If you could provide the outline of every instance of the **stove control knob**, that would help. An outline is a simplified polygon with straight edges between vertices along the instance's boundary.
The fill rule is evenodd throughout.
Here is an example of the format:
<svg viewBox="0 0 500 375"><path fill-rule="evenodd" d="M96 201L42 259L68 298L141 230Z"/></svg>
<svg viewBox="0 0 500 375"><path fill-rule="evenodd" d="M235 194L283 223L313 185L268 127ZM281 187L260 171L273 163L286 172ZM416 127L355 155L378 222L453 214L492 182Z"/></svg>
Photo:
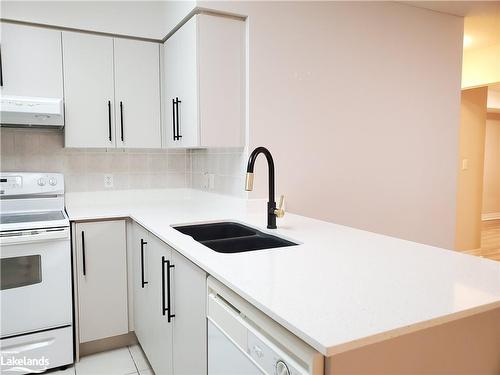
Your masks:
<svg viewBox="0 0 500 375"><path fill-rule="evenodd" d="M37 180L39 186L44 186L46 185L46 181L45 178L39 178L38 181Z"/></svg>
<svg viewBox="0 0 500 375"><path fill-rule="evenodd" d="M254 345L253 349L255 353L255 354L258 358L262 358L264 354L262 349L259 346L255 345Z"/></svg>
<svg viewBox="0 0 500 375"><path fill-rule="evenodd" d="M290 375L290 372L287 366L284 361L279 360L276 364L276 375Z"/></svg>
<svg viewBox="0 0 500 375"><path fill-rule="evenodd" d="M49 184L52 186L58 185L57 184L57 179L53 177L52 176L49 180Z"/></svg>

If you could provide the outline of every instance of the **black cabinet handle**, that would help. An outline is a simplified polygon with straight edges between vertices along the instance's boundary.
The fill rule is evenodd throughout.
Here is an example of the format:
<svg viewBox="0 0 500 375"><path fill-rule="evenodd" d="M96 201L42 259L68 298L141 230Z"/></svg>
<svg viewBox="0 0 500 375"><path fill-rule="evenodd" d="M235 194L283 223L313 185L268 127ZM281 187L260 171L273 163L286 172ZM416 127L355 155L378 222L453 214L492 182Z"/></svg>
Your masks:
<svg viewBox="0 0 500 375"><path fill-rule="evenodd" d="M174 141L179 140L183 137L180 135L179 120L179 106L178 104L182 102L180 101L177 96L175 99L172 99L172 119L173 135L173 139Z"/></svg>
<svg viewBox="0 0 500 375"><path fill-rule="evenodd" d="M176 128L175 123L176 123L175 119L176 115L175 108L175 101L176 100L172 99L172 116L173 136L173 140L175 141L177 140L176 133Z"/></svg>
<svg viewBox="0 0 500 375"><path fill-rule="evenodd" d="M0 46L0 87L3 87L3 69L1 53L1 44Z"/></svg>
<svg viewBox="0 0 500 375"><path fill-rule="evenodd" d="M142 239L141 240L141 286L143 289L145 285L149 283L148 282L144 280L144 272L145 274L144 267L144 245L146 245L148 243Z"/></svg>
<svg viewBox="0 0 500 375"><path fill-rule="evenodd" d="M109 138L110 143L112 140L112 132L111 115L111 101L108 100L108 122Z"/></svg>
<svg viewBox="0 0 500 375"><path fill-rule="evenodd" d="M182 135L180 135L179 120L179 103L181 103L177 96L175 101L176 115L176 126L177 140L180 140L181 137L182 139Z"/></svg>
<svg viewBox="0 0 500 375"><path fill-rule="evenodd" d="M170 269L176 267L173 265L171 265L169 260L166 260L164 256L162 256L162 314L165 316L168 311L167 318L168 322L171 322L171 319L176 315L171 313L171 294L170 273ZM165 276L167 280L167 292L166 303L165 301ZM165 263L167 266L166 276L165 274Z"/></svg>
<svg viewBox="0 0 500 375"><path fill-rule="evenodd" d="M121 129L121 141L124 142L124 133L123 116L123 104L121 100L120 103L120 111Z"/></svg>
<svg viewBox="0 0 500 375"><path fill-rule="evenodd" d="M86 267L85 250L85 242L84 231L81 232L82 248L82 254L83 276L86 276Z"/></svg>

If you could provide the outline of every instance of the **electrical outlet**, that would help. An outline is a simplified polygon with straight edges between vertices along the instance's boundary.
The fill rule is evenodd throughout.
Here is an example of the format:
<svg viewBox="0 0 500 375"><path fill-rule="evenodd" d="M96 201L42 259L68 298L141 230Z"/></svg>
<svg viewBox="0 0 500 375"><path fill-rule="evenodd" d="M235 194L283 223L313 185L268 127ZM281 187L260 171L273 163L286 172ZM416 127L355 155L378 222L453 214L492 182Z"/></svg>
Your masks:
<svg viewBox="0 0 500 375"><path fill-rule="evenodd" d="M113 175L111 174L105 174L104 177L104 187L107 188L113 188Z"/></svg>

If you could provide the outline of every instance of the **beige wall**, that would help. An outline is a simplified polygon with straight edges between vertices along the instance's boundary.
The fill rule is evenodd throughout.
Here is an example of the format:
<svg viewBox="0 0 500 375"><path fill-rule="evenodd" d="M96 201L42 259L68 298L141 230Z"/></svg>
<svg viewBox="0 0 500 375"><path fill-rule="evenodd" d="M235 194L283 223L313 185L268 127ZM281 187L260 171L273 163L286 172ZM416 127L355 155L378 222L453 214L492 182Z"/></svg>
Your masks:
<svg viewBox="0 0 500 375"><path fill-rule="evenodd" d="M267 146L274 155L277 172L277 194L287 194L289 211L359 228L442 247L454 248L456 195L463 19L453 16L395 3L371 2L210 2L200 1L199 5L248 15L249 103L249 147ZM259 161L255 171L256 197L266 197L267 174L265 162Z"/></svg>
<svg viewBox="0 0 500 375"><path fill-rule="evenodd" d="M483 203L482 212L485 217L496 217L500 218L500 113L489 113L487 117L486 124L485 149L484 166L484 176L483 199Z"/></svg>
<svg viewBox="0 0 500 375"><path fill-rule="evenodd" d="M458 180L457 205L457 221L456 250L464 250L480 248L481 232L481 221L483 186L484 152L486 117L487 87L463 90L461 101L461 115L459 159L458 166L459 173Z"/></svg>
<svg viewBox="0 0 500 375"><path fill-rule="evenodd" d="M488 98L487 103L488 111L491 112L496 113L500 113L500 87L496 86L493 90L491 86L489 87L488 88Z"/></svg>

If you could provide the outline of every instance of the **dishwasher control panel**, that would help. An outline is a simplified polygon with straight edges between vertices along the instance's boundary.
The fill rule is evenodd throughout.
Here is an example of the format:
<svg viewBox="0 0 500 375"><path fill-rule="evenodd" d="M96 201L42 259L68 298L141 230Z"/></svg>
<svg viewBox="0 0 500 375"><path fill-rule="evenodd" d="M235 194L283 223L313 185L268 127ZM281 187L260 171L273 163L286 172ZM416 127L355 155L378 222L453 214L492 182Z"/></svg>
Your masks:
<svg viewBox="0 0 500 375"><path fill-rule="evenodd" d="M293 361L288 355L280 354L281 350L273 345L267 340L264 341L253 332L249 330L247 333L247 352L252 359L264 370L266 374L285 375L302 375L307 374L307 371L303 370L300 366Z"/></svg>
<svg viewBox="0 0 500 375"><path fill-rule="evenodd" d="M210 276L207 279L208 354L208 375L241 373L250 374L277 375L311 375L324 373L324 358L321 354L294 335L220 282Z"/></svg>

